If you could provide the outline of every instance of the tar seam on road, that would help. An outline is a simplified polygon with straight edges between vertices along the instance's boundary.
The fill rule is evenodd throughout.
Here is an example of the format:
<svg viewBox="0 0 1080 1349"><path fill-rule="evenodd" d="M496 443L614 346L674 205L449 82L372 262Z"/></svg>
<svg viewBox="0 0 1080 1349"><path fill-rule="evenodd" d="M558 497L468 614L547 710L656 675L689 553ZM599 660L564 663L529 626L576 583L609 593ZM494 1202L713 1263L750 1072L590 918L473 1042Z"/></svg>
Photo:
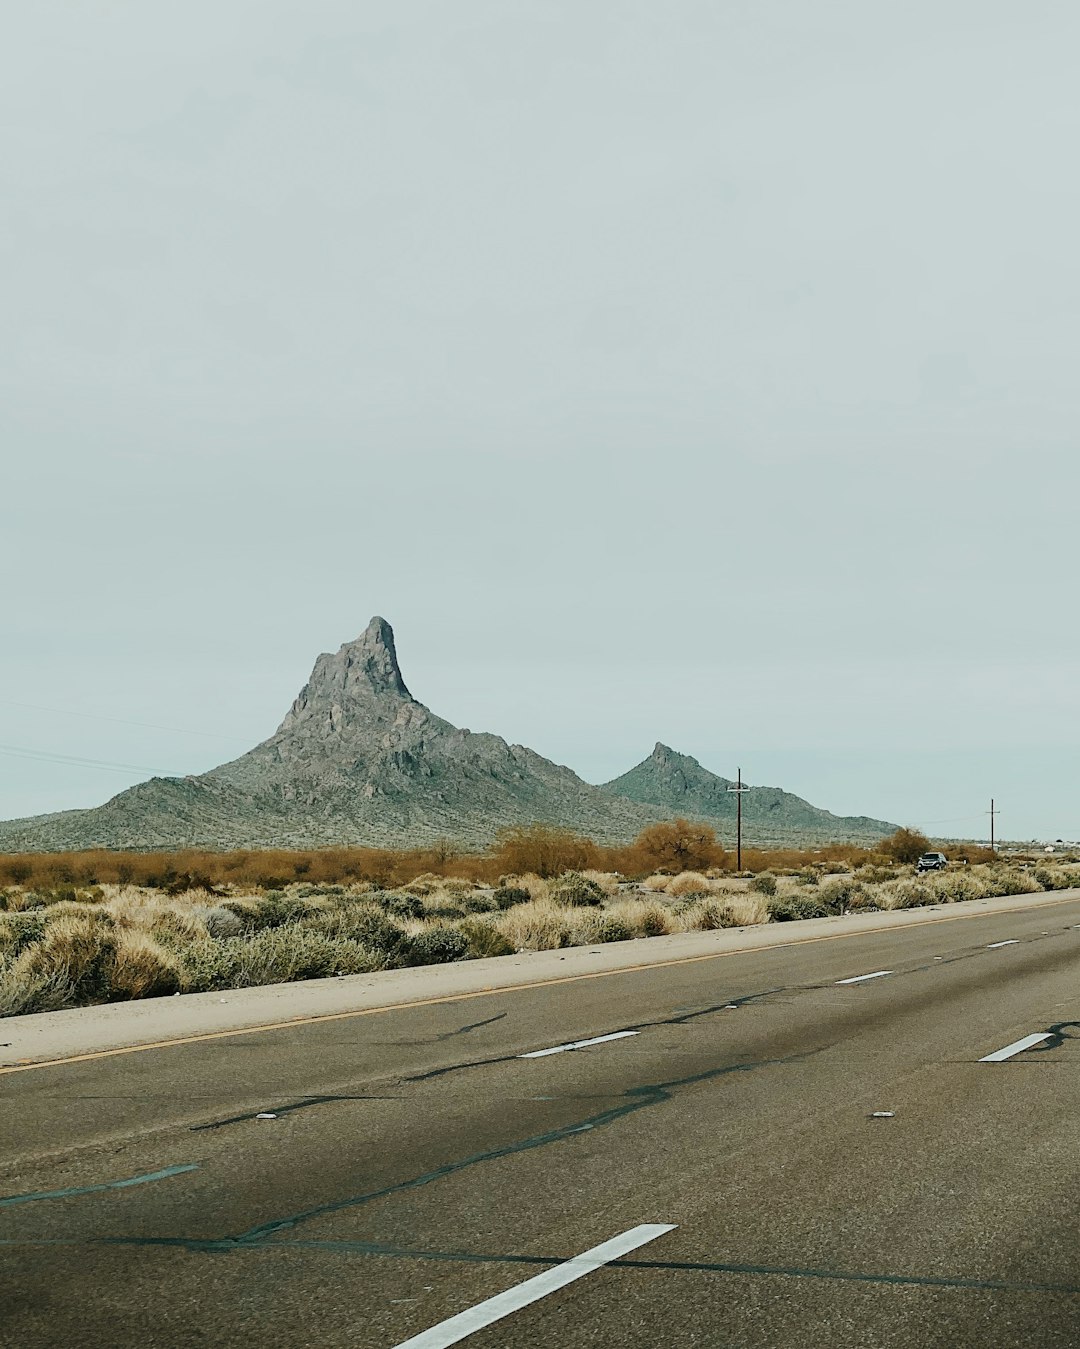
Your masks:
<svg viewBox="0 0 1080 1349"><path fill-rule="evenodd" d="M661 1261L615 1259L609 1265L617 1269L774 1277L918 1287L934 1287L989 1291L1046 1293L1070 1296L1080 1296L1080 1285L1035 1281L985 1279L972 1276L902 1274L795 1266L775 1266L730 1262ZM564 1261L564 1256L452 1251L399 1247L374 1241L294 1238L245 1247L269 1255L287 1255L293 1251L316 1250L342 1254L453 1263L538 1265L551 1266ZM0 1239L0 1249L136 1247L180 1248L191 1251L227 1249L219 1243L176 1237L28 1238Z"/></svg>
<svg viewBox="0 0 1080 1349"><path fill-rule="evenodd" d="M282 1116L318 1105L347 1101L392 1100L404 1099L397 1095L366 1095L325 1095L308 1097L283 1106L274 1106L274 1111L277 1116ZM190 1132L210 1131L238 1123L255 1120L260 1112L250 1111L245 1113L189 1127Z"/></svg>
<svg viewBox="0 0 1080 1349"><path fill-rule="evenodd" d="M612 1267L622 1269L783 1277L919 1287L923 1286L997 1291L1044 1292L1071 1295L1080 1295L1080 1285L987 1279L961 1275L896 1274L797 1266L775 1266L727 1262L662 1261L617 1259L611 1262ZM268 1252L286 1252L296 1249L324 1250L343 1254L454 1263L552 1265L562 1261L562 1256L453 1251L404 1247L373 1241L340 1239L296 1238L266 1244L261 1249ZM69 1240L49 1241L28 1239L24 1244L30 1246L65 1245L80 1244ZM104 1238L104 1244L143 1243L143 1239Z"/></svg>
<svg viewBox="0 0 1080 1349"><path fill-rule="evenodd" d="M1076 895L997 911L992 914L977 912L950 914L893 927L865 928L857 931L802 938L788 942L638 964L607 971L596 971L550 979L366 1008L307 1017L295 1017L280 1021L83 1053L54 1059L0 1066L0 1076L98 1060L106 1058L268 1032L456 1002L696 963L838 940L843 940L941 923L990 917L1077 902Z"/></svg>
<svg viewBox="0 0 1080 1349"><path fill-rule="evenodd" d="M604 1127L646 1108L670 1101L675 1090L729 1075L803 1061L822 1050L811 1050L776 1059L766 1059L726 1065L678 1079L630 1088L623 1093L622 1103L581 1120L446 1164L405 1181L397 1182L376 1190L319 1205L279 1219L266 1222L239 1235L207 1240L193 1240L187 1243L189 1249L217 1251L248 1247L266 1243L278 1233L289 1231L304 1222L341 1211L363 1206L389 1196L417 1189L474 1166L557 1143L574 1135Z"/></svg>
<svg viewBox="0 0 1080 1349"><path fill-rule="evenodd" d="M0 1198L0 1208L28 1203L76 1197L131 1187L154 1182L199 1169L196 1163L169 1167L155 1172L142 1174L134 1177L87 1186L32 1193Z"/></svg>
<svg viewBox="0 0 1080 1349"><path fill-rule="evenodd" d="M675 1224L641 1224L562 1263L474 1306L399 1344L395 1349L446 1349L459 1341L585 1276L601 1267L673 1230Z"/></svg>

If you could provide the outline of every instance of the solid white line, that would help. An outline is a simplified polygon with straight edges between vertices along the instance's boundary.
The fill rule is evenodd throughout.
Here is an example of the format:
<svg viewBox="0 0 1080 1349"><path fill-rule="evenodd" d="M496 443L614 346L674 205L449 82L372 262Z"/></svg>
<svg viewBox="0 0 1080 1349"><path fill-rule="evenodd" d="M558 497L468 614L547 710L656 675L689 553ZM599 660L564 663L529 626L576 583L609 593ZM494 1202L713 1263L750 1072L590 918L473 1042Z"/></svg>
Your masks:
<svg viewBox="0 0 1080 1349"><path fill-rule="evenodd" d="M893 971L879 971L837 981L836 985L845 985L856 984L865 981L887 976Z"/></svg>
<svg viewBox="0 0 1080 1349"><path fill-rule="evenodd" d="M444 1321L397 1345L394 1349L445 1349L481 1329L583 1277L587 1274L674 1229L675 1224L642 1224L518 1285Z"/></svg>
<svg viewBox="0 0 1080 1349"><path fill-rule="evenodd" d="M988 945L986 949L996 949L1013 944L1019 944L1018 939L1010 939L1002 941L996 942Z"/></svg>
<svg viewBox="0 0 1080 1349"><path fill-rule="evenodd" d="M983 1057L979 1062L1001 1062L1039 1043L1052 1036L1052 1032L1030 1034L1000 1050Z"/></svg>
<svg viewBox="0 0 1080 1349"><path fill-rule="evenodd" d="M628 1030L564 1044L542 1050L521 1054L516 1057L527 1059L543 1057L559 1053L570 1051L597 1044L637 1035L638 1031Z"/></svg>

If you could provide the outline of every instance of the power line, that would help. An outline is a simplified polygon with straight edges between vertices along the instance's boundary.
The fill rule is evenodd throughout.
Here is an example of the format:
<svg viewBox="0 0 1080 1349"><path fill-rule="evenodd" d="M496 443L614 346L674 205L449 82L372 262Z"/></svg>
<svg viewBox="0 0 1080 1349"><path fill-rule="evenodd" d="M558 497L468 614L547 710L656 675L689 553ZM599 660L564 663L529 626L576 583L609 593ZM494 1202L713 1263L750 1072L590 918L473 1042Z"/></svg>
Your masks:
<svg viewBox="0 0 1080 1349"><path fill-rule="evenodd" d="M186 776L182 774L164 773L160 770L142 765L123 764L10 745L0 745L0 754L52 763L112 771L148 773L152 775L177 777Z"/></svg>
<svg viewBox="0 0 1080 1349"><path fill-rule="evenodd" d="M69 709L62 709L13 700L0 698L0 705L23 708L84 719L165 731L239 743L241 743L241 737L225 735L213 732L168 726L93 713L80 712Z"/></svg>

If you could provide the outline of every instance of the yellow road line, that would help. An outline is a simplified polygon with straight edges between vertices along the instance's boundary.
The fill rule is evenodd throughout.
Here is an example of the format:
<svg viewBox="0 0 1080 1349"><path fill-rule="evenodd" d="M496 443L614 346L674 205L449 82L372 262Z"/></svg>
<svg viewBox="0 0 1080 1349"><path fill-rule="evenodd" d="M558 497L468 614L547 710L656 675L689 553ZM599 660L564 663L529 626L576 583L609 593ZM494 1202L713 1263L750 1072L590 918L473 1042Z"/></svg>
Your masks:
<svg viewBox="0 0 1080 1349"><path fill-rule="evenodd" d="M792 941L643 963L612 970L596 971L424 999L401 1002L370 1008L292 1018L286 1020L120 1047L65 1057L0 1067L0 1076L179 1046L425 1007L517 992L731 957L894 931L940 923L1020 912L1078 901L1074 896L1000 909L988 914L970 912L949 914L908 923L798 939Z"/></svg>

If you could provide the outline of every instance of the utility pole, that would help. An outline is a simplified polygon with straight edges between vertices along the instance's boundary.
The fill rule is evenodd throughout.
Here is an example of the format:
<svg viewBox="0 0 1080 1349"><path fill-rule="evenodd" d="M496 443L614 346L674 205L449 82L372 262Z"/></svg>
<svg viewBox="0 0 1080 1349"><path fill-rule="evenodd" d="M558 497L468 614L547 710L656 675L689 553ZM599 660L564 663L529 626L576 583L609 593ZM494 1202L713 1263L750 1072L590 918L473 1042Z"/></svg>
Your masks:
<svg viewBox="0 0 1080 1349"><path fill-rule="evenodd" d="M1002 813L995 806L995 801L991 797L989 814L990 818L990 846L992 851L996 851L995 840L995 815Z"/></svg>
<svg viewBox="0 0 1080 1349"><path fill-rule="evenodd" d="M727 792L737 793L737 870L742 872L742 861L741 857L742 843L742 794L750 790L748 786L743 785L741 777L741 766L737 771L737 785L727 787Z"/></svg>

